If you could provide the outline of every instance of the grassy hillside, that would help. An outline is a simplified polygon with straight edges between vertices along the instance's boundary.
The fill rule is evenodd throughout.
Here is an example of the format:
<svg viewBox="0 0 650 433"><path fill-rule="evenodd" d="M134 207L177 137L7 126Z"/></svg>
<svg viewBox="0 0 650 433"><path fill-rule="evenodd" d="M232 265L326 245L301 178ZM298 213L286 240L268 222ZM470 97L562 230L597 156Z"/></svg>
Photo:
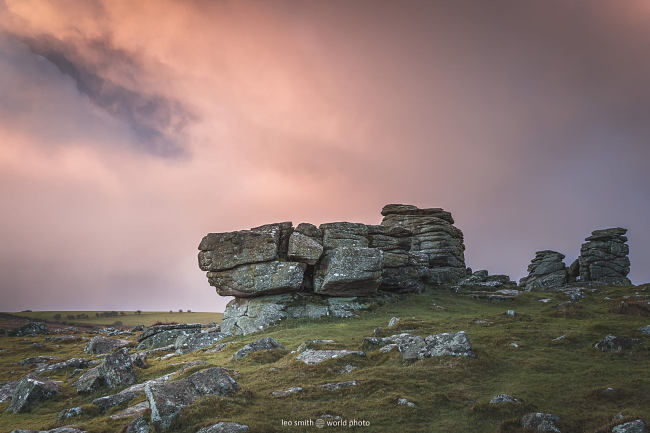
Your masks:
<svg viewBox="0 0 650 433"><path fill-rule="evenodd" d="M258 334L227 339L234 343L220 352L208 355L201 351L160 361L158 357L149 357L150 368L138 370L139 379L151 379L179 369L178 363L201 359L210 365L226 367L232 371L243 391L233 398L206 397L184 409L173 430L191 433L210 423L229 420L248 425L252 432L292 432L315 431L315 427L282 426L282 421L314 420L325 414L366 421L370 425L346 429L360 432L519 432L515 419L532 410L560 416L562 432L604 432L616 414L650 420L650 339L636 330L650 322L644 310L627 310L625 314L615 312L623 297L640 292L640 288L602 288L577 303L555 308L567 298L560 293L523 293L512 302L496 303L463 297L438 289L363 313L358 318L316 321L288 321ZM398 352L369 352L367 356L330 360L316 366L307 366L296 360L294 354L257 353L241 360L230 359L236 350L262 336L271 336L290 350L309 339L332 339L336 342L325 347L359 350L364 337L372 335L374 327L385 327L392 316L402 317L397 327L382 332L384 336L404 331L423 336L435 333L465 330L477 355L476 359L445 357L424 359L413 363L405 363ZM16 428L50 428L57 426L56 413L65 408L87 404L93 399L116 391L102 390L91 396L79 396L68 386L63 396L38 407L28 414L3 413L0 417L0 432ZM29 348L32 341L44 342L44 336L24 338L1 337L0 380L14 379L28 372L28 368L16 364L19 360L36 354ZM120 406L101 416L84 415L67 421L91 432L119 432L130 420L113 420L108 416L124 408ZM645 339L643 345L624 353L603 353L594 349L593 344L608 334ZM65 359L82 355L83 342L57 346L47 343L47 353ZM491 397L500 393L508 393L522 400L522 404L497 407L487 404ZM357 380L359 386L337 391L325 391L320 384ZM284 398L271 397L272 391L301 385L305 392ZM397 406L398 397L415 402L415 407ZM340 371L348 363L357 368L347 373ZM63 372L54 379L65 380L71 372ZM514 318L504 313L509 309L516 310ZM343 428L325 428L320 431L339 431ZM539 302L543 298L552 298L550 303ZM188 375L203 365L183 373ZM174 320L185 315L174 313Z"/></svg>
<svg viewBox="0 0 650 433"><path fill-rule="evenodd" d="M112 326L117 321L121 322L124 327L131 327L141 324L148 326L158 322L197 323L220 322L222 317L222 313L208 312L145 312L138 313L134 311L116 311L117 315L108 317L100 316L108 311L36 311L30 312L11 313L15 315L35 320L72 324ZM88 316L87 318L79 316Z"/></svg>

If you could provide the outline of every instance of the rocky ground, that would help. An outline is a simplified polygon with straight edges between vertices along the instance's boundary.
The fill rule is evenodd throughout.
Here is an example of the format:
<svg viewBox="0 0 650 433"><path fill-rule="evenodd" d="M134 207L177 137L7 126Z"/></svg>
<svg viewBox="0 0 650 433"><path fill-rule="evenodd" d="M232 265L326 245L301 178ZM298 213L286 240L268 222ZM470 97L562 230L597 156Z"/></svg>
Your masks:
<svg viewBox="0 0 650 433"><path fill-rule="evenodd" d="M324 318L318 321L287 319L261 332L236 337L222 332L216 324L140 327L132 331L104 329L95 333L72 328L31 335L45 330L35 325L12 336L0 335L0 431L109 432L295 432L352 430L362 432L447 432L645 432L650 418L650 286L566 287L557 291L522 292L506 277L478 273L462 284L403 296L346 318Z"/></svg>

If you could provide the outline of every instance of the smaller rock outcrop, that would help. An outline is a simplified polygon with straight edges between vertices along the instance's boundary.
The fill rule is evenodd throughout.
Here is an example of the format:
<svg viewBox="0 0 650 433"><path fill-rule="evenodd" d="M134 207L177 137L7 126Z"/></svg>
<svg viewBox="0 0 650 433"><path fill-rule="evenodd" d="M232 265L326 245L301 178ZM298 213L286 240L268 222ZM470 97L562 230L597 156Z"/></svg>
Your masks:
<svg viewBox="0 0 650 433"><path fill-rule="evenodd" d="M646 424L641 418L636 420L620 424L612 428L612 433L647 433Z"/></svg>
<svg viewBox="0 0 650 433"><path fill-rule="evenodd" d="M591 236L586 238L586 242L582 245L579 259L580 281L605 284L620 285L629 285L631 283L627 276L630 270L630 262L628 257L629 251L626 234L627 229L621 228L608 228L610 229L597 230L593 231Z"/></svg>
<svg viewBox="0 0 650 433"><path fill-rule="evenodd" d="M23 336L30 336L42 334L49 334L49 330L48 326L43 323L39 322L31 322L6 332L10 336L14 336L18 337Z"/></svg>
<svg viewBox="0 0 650 433"><path fill-rule="evenodd" d="M461 280L457 284L458 287L467 288L471 288L475 290L483 289L487 290L504 289L512 289L516 287L516 283L510 279L510 277L506 275L489 275L488 270L479 270L474 272L469 276Z"/></svg>
<svg viewBox="0 0 650 433"><path fill-rule="evenodd" d="M28 375L18 381L13 391L11 402L7 409L8 412L20 413L29 411L34 406L46 400L51 399L60 393L60 387L54 382L42 379L36 376Z"/></svg>
<svg viewBox="0 0 650 433"><path fill-rule="evenodd" d="M514 403L519 403L518 399L510 395L506 394L498 394L493 397L489 402L491 404L495 404Z"/></svg>
<svg viewBox="0 0 650 433"><path fill-rule="evenodd" d="M179 337L201 332L202 325L198 322L193 324L180 324L158 325L150 327L138 337L139 343L136 350L148 350L160 348L175 344L176 341Z"/></svg>
<svg viewBox="0 0 650 433"><path fill-rule="evenodd" d="M566 257L559 252L547 250L538 251L528 267L528 276L521 279L519 285L527 291L536 290L550 290L560 288L566 284L568 280L568 275L566 266L562 260Z"/></svg>
<svg viewBox="0 0 650 433"><path fill-rule="evenodd" d="M340 350L323 350L307 349L299 354L296 359L297 359L305 364L313 365L319 364L327 360L341 358L353 355L365 357L365 353L360 351Z"/></svg>
<svg viewBox="0 0 650 433"><path fill-rule="evenodd" d="M203 370L183 379L165 383L147 384L145 388L145 393L149 402L151 411L151 422L159 429L168 429L173 420L184 407L206 395L229 396L239 391L239 386L226 369L215 367Z"/></svg>
<svg viewBox="0 0 650 433"><path fill-rule="evenodd" d="M388 352L395 348L399 350L404 360L412 361L429 357L435 357L449 355L453 356L476 357L464 331L460 331L455 333L443 333L430 335L425 338L407 333L398 334L383 338L379 337L365 337L362 347L367 350L372 350L379 349L383 352Z"/></svg>

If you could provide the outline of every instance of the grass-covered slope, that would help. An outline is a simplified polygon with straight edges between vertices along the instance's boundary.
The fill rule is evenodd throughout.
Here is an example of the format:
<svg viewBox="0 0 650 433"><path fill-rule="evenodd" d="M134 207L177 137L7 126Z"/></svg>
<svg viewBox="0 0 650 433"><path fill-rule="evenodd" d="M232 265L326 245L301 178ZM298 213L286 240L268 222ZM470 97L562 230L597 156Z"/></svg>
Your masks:
<svg viewBox="0 0 650 433"><path fill-rule="evenodd" d="M459 296L444 289L437 289L362 313L358 318L315 321L290 321L257 334L226 339L234 343L219 352L207 355L201 351L160 361L158 356L149 358L150 368L138 370L139 380L151 379L179 369L177 363L199 360L231 370L243 391L231 398L206 397L183 409L172 431L194 433L199 427L219 421L235 421L249 426L252 432L288 432L319 431L314 427L283 426L282 421L314 420L326 414L370 422L369 426L345 429L363 432L521 432L514 420L533 410L560 416L562 432L603 432L615 416L650 418L650 337L642 335L636 328L650 324L646 309L629 309L621 314L620 301L626 296L650 294L640 288L624 288L600 288L580 302L557 308L566 298L560 293L523 293L512 302L496 303ZM424 336L435 333L465 330L476 354L476 358L439 357L405 364L399 352L369 352L366 357L353 356L309 366L295 360L296 353L259 352L239 360L230 359L236 350L262 336L273 337L290 350L310 339L332 339L336 342L323 347L359 350L365 336L371 336L375 327L383 327L382 336L405 332ZM0 338L0 380L16 379L30 370L17 364L23 358L40 354L51 354L63 359L82 355L83 342L57 346L45 342L49 350L36 352L29 347L33 341L43 342L44 336L23 338L5 337ZM9 431L13 428L50 428L57 426L56 415L61 409L89 404L93 398L115 392L103 390L89 396L79 396L68 386L61 397L37 407L29 414L0 414L0 431ZM119 432L130 420L113 420L108 416L126 407L121 405L100 416L89 407L89 413L66 421L90 432ZM610 334L644 339L644 344L623 353L603 353L593 348L594 343ZM493 395L502 393L511 394L523 401L518 405L493 406L487 403ZM325 391L319 384L357 380L358 386L336 391ZM282 398L271 397L271 392L293 386L303 386L304 392ZM397 327L385 329L392 316L402 318ZM415 403L415 407L396 405L400 397ZM55 379L65 380L71 372L61 372ZM357 367L349 372L341 372L348 363ZM179 378L190 374L204 365L185 371ZM325 428L320 431L340 431L342 427ZM514 317L505 314L508 309L516 310ZM539 302L543 298L552 298L550 303Z"/></svg>

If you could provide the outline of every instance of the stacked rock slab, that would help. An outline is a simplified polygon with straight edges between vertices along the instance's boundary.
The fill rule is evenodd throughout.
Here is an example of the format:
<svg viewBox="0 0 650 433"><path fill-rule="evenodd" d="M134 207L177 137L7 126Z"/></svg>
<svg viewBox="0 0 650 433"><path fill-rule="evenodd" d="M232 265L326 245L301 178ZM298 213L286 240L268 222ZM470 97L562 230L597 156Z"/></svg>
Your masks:
<svg viewBox="0 0 650 433"><path fill-rule="evenodd" d="M560 288L567 284L568 278L568 274L566 266L563 260L566 257L561 253L549 250L537 251L535 257L527 268L528 276L520 279L520 286L528 291L535 290L555 289Z"/></svg>
<svg viewBox="0 0 650 433"><path fill-rule="evenodd" d="M623 228L610 228L606 229L593 231L591 236L586 238L586 242L582 244L579 262L580 281L619 285L626 285L631 283L627 276L630 270L630 262L628 257L629 251L629 247L626 243L628 239L625 235L627 230Z"/></svg>
<svg viewBox="0 0 650 433"><path fill-rule="evenodd" d="M453 225L454 221L450 213L439 208L421 209L411 205L391 204L385 206L382 210L383 219L381 225L387 227L397 227L405 229L411 232L411 246L409 251L414 257L417 256L426 263L425 273L427 281L436 284L453 283L466 276L466 270L464 256L464 240L462 232Z"/></svg>
<svg viewBox="0 0 650 433"><path fill-rule="evenodd" d="M425 283L444 283L456 281L465 275L463 235L454 225L450 214L440 209L421 209L407 205L388 205L381 211L385 218L380 225L345 222L324 223L318 227L308 223L301 223L294 229L291 222L276 223L241 231L225 233L211 233L204 237L199 246L199 267L206 272L209 283L215 287L219 295L236 297L227 305L222 325L222 332L244 334L256 331L286 318L319 318L325 316L350 317L357 310L369 307L376 298L378 290L401 293L422 291Z"/></svg>

